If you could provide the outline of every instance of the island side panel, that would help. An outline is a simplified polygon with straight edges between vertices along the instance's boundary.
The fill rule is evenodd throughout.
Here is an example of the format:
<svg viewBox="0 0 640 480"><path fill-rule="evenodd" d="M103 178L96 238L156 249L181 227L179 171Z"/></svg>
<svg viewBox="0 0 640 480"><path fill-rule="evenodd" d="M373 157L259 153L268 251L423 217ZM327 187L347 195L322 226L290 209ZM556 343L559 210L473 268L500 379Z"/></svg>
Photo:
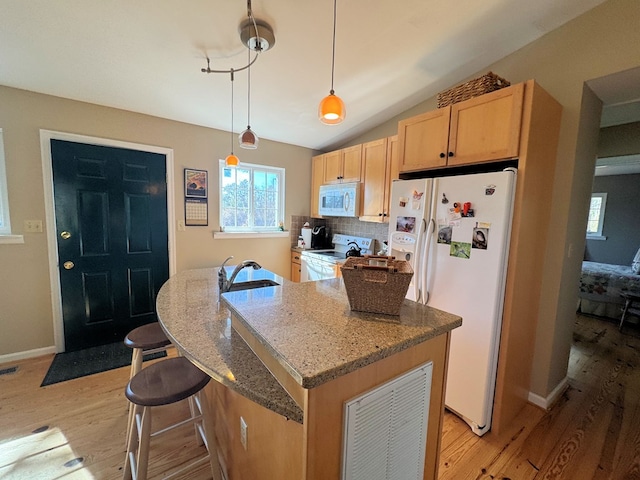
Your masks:
<svg viewBox="0 0 640 480"><path fill-rule="evenodd" d="M263 479L298 480L302 478L303 472L302 458L303 426L253 402L218 382L212 381L207 386L207 399L214 415L214 429L218 443L219 455L228 480ZM245 450L241 442L240 421L241 415L247 426L247 449Z"/></svg>
<svg viewBox="0 0 640 480"><path fill-rule="evenodd" d="M304 474L302 478L306 480L340 479L343 443L343 411L345 402L429 361L433 361L433 366L425 464L424 480L435 480L437 476L438 461L444 409L444 392L450 337L450 333L446 333L319 386L308 391L304 412Z"/></svg>

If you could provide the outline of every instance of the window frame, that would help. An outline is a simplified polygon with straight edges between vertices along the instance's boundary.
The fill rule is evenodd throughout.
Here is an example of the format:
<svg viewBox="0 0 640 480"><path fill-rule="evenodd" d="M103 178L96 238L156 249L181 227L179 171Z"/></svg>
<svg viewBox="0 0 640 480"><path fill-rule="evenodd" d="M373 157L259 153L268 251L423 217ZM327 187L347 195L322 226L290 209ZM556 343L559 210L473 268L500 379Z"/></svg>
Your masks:
<svg viewBox="0 0 640 480"><path fill-rule="evenodd" d="M219 215L220 231L226 234L270 234L274 232L281 232L283 229L283 223L285 215L285 181L286 169L282 167L277 167L268 165L240 162L237 167L227 167L224 160L219 160L219 190L218 194L219 206ZM223 220L223 188L224 170L227 168L242 168L251 170L251 181L250 190L252 196L253 188L253 173L256 171L270 173L278 175L279 186L277 204L278 202L276 221L279 225L264 227L257 227L253 224L255 220L251 198L250 200L249 215L252 225L248 227L228 227L222 224Z"/></svg>
<svg viewBox="0 0 640 480"><path fill-rule="evenodd" d="M587 224L586 239L595 239L604 240L607 238L602 235L606 210L607 196L607 192L593 192L591 195L589 210L589 215L591 212L591 203L594 198L601 198L601 202L598 215L598 229L594 232L588 232L589 222L589 216L587 219Z"/></svg>
<svg viewBox="0 0 640 480"><path fill-rule="evenodd" d="M4 149L3 131L0 127L0 235L6 236L7 235L11 235L11 227L9 203L8 196L8 192L6 172L6 163Z"/></svg>

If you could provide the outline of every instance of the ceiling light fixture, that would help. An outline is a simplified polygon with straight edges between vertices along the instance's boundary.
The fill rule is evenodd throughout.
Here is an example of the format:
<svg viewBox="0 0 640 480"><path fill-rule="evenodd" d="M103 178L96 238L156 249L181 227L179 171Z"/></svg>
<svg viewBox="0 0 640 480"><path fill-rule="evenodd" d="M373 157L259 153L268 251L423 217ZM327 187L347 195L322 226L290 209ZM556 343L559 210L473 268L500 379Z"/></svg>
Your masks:
<svg viewBox="0 0 640 480"><path fill-rule="evenodd" d="M272 27L266 22L254 19L251 6L251 0L247 0L247 20L243 21L239 27L240 39L244 46L256 53L255 57L251 61L250 56L247 65L238 68L221 70L210 68L210 58L206 55L207 67L201 69L201 72L209 74L214 73L231 73L231 71L238 72L245 70L255 63L260 53L265 52L270 49L275 45L275 36Z"/></svg>
<svg viewBox="0 0 640 480"><path fill-rule="evenodd" d="M247 92L247 129L240 133L238 140L241 148L248 149L257 149L259 140L258 136L251 130L250 121L250 103L251 83L250 70L251 72L250 63L247 72L248 85ZM249 59L250 61L250 49L248 52ZM258 34L256 28L256 36ZM258 40L261 39L257 36Z"/></svg>
<svg viewBox="0 0 640 480"><path fill-rule="evenodd" d="M331 88L328 96L322 99L318 108L318 115L321 122L330 125L334 125L340 123L344 120L346 113L346 109L344 103L341 98L335 95L334 88L335 51L336 25L336 20L337 0L334 0L333 25L333 38L332 57L331 80Z"/></svg>
<svg viewBox="0 0 640 480"><path fill-rule="evenodd" d="M255 19L252 12L251 0L247 0L247 20L241 23L239 27L240 38L242 42L248 49L248 61L246 65L238 68L231 68L227 70L223 70L211 69L209 56L206 57L207 67L201 69L201 72L209 74L214 73L227 73L231 75L232 87L232 97L233 95L233 87L234 73L240 71L247 70L248 80L248 102L247 129L239 135L239 142L241 147L247 149L256 149L260 138L251 130L250 123L250 68L256 61L260 53L267 51L275 45L275 36L272 28L268 23ZM226 163L229 166L238 164L239 160L233 153L233 145L232 152L227 158ZM251 51L255 51L255 57L251 60ZM233 97L232 99L232 118L233 116ZM233 117L232 119L232 135L233 133Z"/></svg>
<svg viewBox="0 0 640 480"><path fill-rule="evenodd" d="M234 69L230 69L231 83L231 153L226 157L225 162L226 166L230 167L234 167L238 166L239 162L238 157L234 155L233 149L234 143L234 136L233 129L234 131L233 119L234 105L233 100L234 94L233 96L234 88L233 90L234 74Z"/></svg>

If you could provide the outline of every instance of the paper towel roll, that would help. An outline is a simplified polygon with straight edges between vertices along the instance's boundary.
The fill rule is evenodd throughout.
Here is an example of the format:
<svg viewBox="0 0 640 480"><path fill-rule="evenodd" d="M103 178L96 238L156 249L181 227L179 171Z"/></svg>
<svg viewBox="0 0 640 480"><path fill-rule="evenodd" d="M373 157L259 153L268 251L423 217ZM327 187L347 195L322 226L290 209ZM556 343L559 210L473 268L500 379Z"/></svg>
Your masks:
<svg viewBox="0 0 640 480"><path fill-rule="evenodd" d="M310 249L311 247L311 243L312 231L311 227L303 227L301 230L301 234L303 238L304 244L303 248L306 249Z"/></svg>

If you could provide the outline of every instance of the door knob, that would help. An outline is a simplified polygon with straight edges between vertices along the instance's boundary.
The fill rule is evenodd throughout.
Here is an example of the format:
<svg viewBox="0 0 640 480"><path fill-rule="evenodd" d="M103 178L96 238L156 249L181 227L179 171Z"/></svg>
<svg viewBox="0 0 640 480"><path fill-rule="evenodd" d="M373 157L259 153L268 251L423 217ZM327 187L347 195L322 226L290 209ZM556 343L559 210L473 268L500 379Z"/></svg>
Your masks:
<svg viewBox="0 0 640 480"><path fill-rule="evenodd" d="M66 270L70 270L74 268L75 265L74 264L72 261L67 261L65 262L64 262L63 266Z"/></svg>
<svg viewBox="0 0 640 480"><path fill-rule="evenodd" d="M65 240L70 238L71 237L71 233L67 231L64 231L60 233L61 238L65 239Z"/></svg>

